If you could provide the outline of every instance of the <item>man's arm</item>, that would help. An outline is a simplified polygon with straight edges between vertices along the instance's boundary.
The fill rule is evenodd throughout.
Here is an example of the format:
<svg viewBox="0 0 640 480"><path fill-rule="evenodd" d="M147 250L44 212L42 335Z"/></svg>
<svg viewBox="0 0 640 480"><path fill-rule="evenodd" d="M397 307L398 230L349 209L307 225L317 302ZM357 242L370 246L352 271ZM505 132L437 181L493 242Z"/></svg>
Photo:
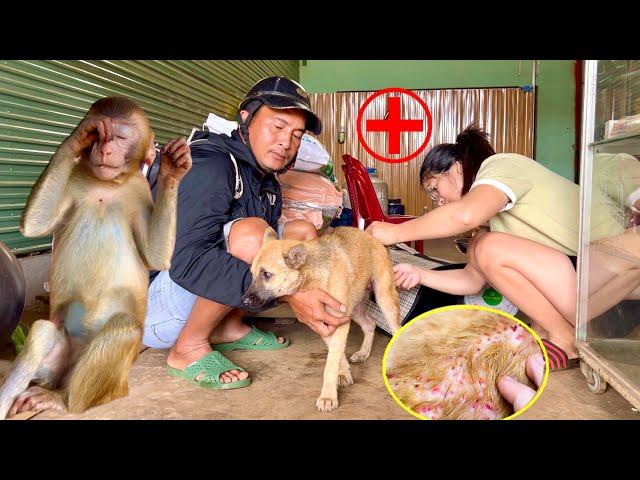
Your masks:
<svg viewBox="0 0 640 480"><path fill-rule="evenodd" d="M177 229L176 241L170 274L173 281L196 295L227 305L239 308L244 308L241 301L243 293L251 283L250 266L226 251L223 239L223 227L228 218L230 207L233 201L233 191L235 183L235 171L227 154L220 152L211 152L192 146L193 167L182 181L179 187Z"/></svg>

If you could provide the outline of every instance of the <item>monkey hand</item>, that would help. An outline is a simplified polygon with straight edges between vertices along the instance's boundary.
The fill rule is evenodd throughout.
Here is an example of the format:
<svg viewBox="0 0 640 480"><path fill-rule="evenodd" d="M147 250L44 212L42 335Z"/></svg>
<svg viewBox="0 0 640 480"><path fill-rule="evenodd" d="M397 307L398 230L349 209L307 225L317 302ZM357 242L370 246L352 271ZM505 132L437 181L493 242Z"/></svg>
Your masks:
<svg viewBox="0 0 640 480"><path fill-rule="evenodd" d="M176 187L192 166L192 160L189 146L184 138L180 138L172 140L162 147L161 152L161 161L159 175L159 179L165 188L172 188Z"/></svg>
<svg viewBox="0 0 640 480"><path fill-rule="evenodd" d="M66 141L76 157L80 156L83 151L97 141L101 142L108 142L112 140L114 136L114 130L112 121L109 117L103 116L95 116L93 117L85 118L74 130L67 139Z"/></svg>

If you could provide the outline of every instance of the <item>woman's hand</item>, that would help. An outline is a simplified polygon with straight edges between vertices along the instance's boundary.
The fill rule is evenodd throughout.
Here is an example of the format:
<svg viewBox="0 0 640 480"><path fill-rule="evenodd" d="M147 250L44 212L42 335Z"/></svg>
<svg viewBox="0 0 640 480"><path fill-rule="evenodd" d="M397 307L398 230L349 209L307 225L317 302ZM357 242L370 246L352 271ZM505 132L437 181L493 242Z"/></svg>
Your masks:
<svg viewBox="0 0 640 480"><path fill-rule="evenodd" d="M364 230L375 238L385 245L392 245L400 242L400 240L396 238L396 225L394 224L376 221L374 221Z"/></svg>
<svg viewBox="0 0 640 480"><path fill-rule="evenodd" d="M521 410L532 400L536 393L536 391L526 385L518 382L510 376L503 375L499 379L497 383L498 390L505 400L513 406L514 412ZM539 389L544 377L545 367L544 359L540 353L538 353L528 357L526 361L526 374Z"/></svg>
<svg viewBox="0 0 640 480"><path fill-rule="evenodd" d="M412 288L419 284L421 280L421 275L419 267L405 263L400 263L393 267L395 281L397 286L407 290Z"/></svg>

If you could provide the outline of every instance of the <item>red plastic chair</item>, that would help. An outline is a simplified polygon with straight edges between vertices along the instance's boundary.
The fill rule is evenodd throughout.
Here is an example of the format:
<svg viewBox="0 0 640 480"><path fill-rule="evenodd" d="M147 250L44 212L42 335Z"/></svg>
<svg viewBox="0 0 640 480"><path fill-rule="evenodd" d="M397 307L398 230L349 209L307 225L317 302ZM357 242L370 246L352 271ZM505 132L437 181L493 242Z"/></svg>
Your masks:
<svg viewBox="0 0 640 480"><path fill-rule="evenodd" d="M363 165L355 158L347 154L342 156L344 163L342 167L344 173L351 204L352 208L352 225L357 228L359 218L364 219L365 224L365 228L374 221L379 221L397 224L416 218L415 216L407 215L385 215L380 204L370 178ZM422 240L413 242L413 248L419 252L424 253Z"/></svg>

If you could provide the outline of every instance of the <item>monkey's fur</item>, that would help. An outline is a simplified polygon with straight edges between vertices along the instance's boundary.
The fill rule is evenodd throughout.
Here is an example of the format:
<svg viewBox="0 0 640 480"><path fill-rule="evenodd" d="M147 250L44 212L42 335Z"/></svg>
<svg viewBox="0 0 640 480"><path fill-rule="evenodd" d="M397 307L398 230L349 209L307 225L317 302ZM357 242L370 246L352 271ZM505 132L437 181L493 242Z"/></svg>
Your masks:
<svg viewBox="0 0 640 480"><path fill-rule="evenodd" d="M410 325L396 339L390 349L387 360L387 374L390 386L402 403L415 412L434 419L497 419L506 417L514 413L511 405L503 399L496 386L499 375L508 375L520 382L536 389L525 373L525 361L531 355L542 351L531 333L515 322L501 315L481 310L457 309L435 313Z"/></svg>
<svg viewBox="0 0 640 480"><path fill-rule="evenodd" d="M148 182L139 172L140 162L155 154L151 129L145 113L131 100L120 97L109 97L95 102L81 123L59 147L31 192L21 222L21 232L29 238L55 234L50 272L51 318L35 322L0 391L0 420L25 410L41 411L49 408L79 412L128 394L128 372L140 349L147 304L148 269L169 269L175 241L177 193L179 181L190 167L191 161L185 141L179 140L169 142L180 149L163 153L158 195L154 206ZM32 382L40 386L27 388Z"/></svg>
<svg viewBox="0 0 640 480"><path fill-rule="evenodd" d="M364 302L368 297L372 283L376 300L393 332L400 328L400 316L398 295L396 290L390 257L385 247L371 235L351 227L339 227L313 240L304 241L278 240L275 231L270 228L266 230L262 247L254 259L251 269L253 281L244 298L245 304L255 307L264 305L276 298L315 288L323 289L346 307L345 315L360 325L365 335L361 348L350 357L352 362L364 362L370 354L376 322L366 315ZM328 354L321 393L316 404L319 411L329 411L338 407L337 387L351 385L353 380L345 354L346 343L350 321L335 329L333 334L324 339L328 347ZM344 315L326 308L336 316Z"/></svg>

